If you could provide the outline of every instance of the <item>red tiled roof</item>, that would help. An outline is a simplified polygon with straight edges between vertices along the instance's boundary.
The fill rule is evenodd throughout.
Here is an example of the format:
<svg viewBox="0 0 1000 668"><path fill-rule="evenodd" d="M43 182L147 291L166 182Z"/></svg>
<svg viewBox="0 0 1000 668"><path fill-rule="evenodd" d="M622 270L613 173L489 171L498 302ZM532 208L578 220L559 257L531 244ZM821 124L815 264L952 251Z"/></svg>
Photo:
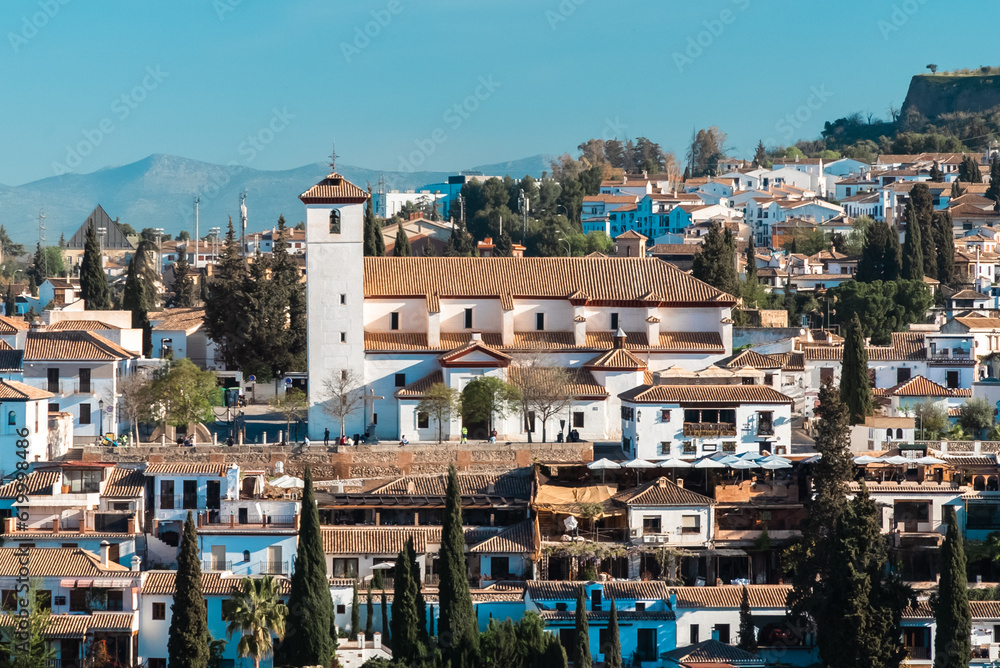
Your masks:
<svg viewBox="0 0 1000 668"><path fill-rule="evenodd" d="M700 403L748 403L791 404L792 399L768 386L762 385L698 385L657 384L653 385L643 385L618 395L622 400L638 403L679 403L683 404Z"/></svg>
<svg viewBox="0 0 1000 668"><path fill-rule="evenodd" d="M43 400L55 396L51 393L18 381L0 379L0 401L24 401Z"/></svg>
<svg viewBox="0 0 1000 668"><path fill-rule="evenodd" d="M742 594L744 587L736 585L723 585L710 587L679 587L672 589L672 593L677 594L677 608L729 608L738 609L742 602ZM751 608L775 608L784 609L786 605L786 598L793 587L785 585L747 585L746 587Z"/></svg>
<svg viewBox="0 0 1000 668"><path fill-rule="evenodd" d="M341 202L354 203L366 202L370 195L364 190L348 181L336 172L332 172L320 182L301 194L298 198L306 204L335 203Z"/></svg>
<svg viewBox="0 0 1000 668"><path fill-rule="evenodd" d="M715 505L715 500L684 488L664 477L640 487L617 493L614 498L629 505L667 505L674 506L681 505L685 506L696 505Z"/></svg>
<svg viewBox="0 0 1000 668"><path fill-rule="evenodd" d="M44 332L29 332L26 339L25 352L25 361L46 361L50 360L71 361L112 361L137 358L138 354L129 351L99 335L89 331L72 330L68 331Z"/></svg>

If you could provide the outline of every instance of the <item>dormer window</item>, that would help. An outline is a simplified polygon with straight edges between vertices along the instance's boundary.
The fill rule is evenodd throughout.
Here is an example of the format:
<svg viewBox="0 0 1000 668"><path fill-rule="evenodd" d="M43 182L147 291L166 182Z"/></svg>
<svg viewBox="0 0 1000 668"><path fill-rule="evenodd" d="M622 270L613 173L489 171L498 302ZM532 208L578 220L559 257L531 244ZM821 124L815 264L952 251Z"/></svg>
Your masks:
<svg viewBox="0 0 1000 668"><path fill-rule="evenodd" d="M329 225L331 234L341 234L341 221L340 210L335 209L330 212L330 221Z"/></svg>

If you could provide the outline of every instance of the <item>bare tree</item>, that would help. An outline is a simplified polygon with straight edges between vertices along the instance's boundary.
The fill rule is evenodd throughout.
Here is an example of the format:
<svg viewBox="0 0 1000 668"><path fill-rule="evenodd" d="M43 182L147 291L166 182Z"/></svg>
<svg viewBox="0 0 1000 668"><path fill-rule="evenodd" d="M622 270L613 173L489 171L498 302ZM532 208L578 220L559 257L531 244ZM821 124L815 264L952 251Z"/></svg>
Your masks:
<svg viewBox="0 0 1000 668"><path fill-rule="evenodd" d="M344 436L346 419L360 407L364 404L364 396L363 378L359 373L345 369L333 370L330 377L323 382L324 393L327 398L322 405L322 410L340 423L340 436Z"/></svg>
<svg viewBox="0 0 1000 668"><path fill-rule="evenodd" d="M545 357L528 355L518 358L510 369L511 383L519 389L521 396L520 403L525 422L530 412L534 411L536 421L540 419L542 428L542 442L546 441L546 422L568 407L572 400L571 388L572 376L566 368L549 364Z"/></svg>
<svg viewBox="0 0 1000 668"><path fill-rule="evenodd" d="M108 396L104 399L110 404L117 399L120 415L129 423L134 445L139 443L138 424L142 421L150 418L152 399L151 390L152 380L145 369L139 368L130 375L124 377L117 384L117 397Z"/></svg>
<svg viewBox="0 0 1000 668"><path fill-rule="evenodd" d="M452 414L460 411L460 392L442 383L434 383L426 392L424 397L417 405L417 412L433 415L437 423L438 444L442 442L443 421L449 419Z"/></svg>
<svg viewBox="0 0 1000 668"><path fill-rule="evenodd" d="M308 403L306 394L297 388L290 388L281 396L276 396L269 400L270 407L286 418L286 437L289 441L293 440L291 436L291 424L292 420L300 420L305 414L307 409Z"/></svg>

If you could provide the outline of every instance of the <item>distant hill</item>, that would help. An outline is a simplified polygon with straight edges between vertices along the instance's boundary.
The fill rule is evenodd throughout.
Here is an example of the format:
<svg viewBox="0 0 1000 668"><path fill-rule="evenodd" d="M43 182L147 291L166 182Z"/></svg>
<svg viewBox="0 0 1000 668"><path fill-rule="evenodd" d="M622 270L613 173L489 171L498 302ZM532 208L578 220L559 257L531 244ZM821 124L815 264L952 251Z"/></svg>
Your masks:
<svg viewBox="0 0 1000 668"><path fill-rule="evenodd" d="M315 163L289 170L267 171L241 166L224 166L163 154L156 154L127 165L105 168L89 174L68 174L46 178L19 186L0 186L0 219L16 242L33 245L37 239L37 215L44 209L47 243L55 245L61 233L69 238L98 203L111 215L139 230L146 227L161 228L172 235L184 229L194 232L193 197L200 196L200 230L203 235L213 226L225 227L229 214L238 220L240 191L247 190L248 230L255 231L271 228L282 213L291 225L301 220L304 209L296 197L326 175L330 169L325 163ZM412 190L441 181L458 172L384 172L343 164L337 168L348 179L363 187L370 183L374 187L382 174L389 190ZM538 178L547 169L552 156L540 155L513 161L465 168L489 175L523 177L526 173Z"/></svg>
<svg viewBox="0 0 1000 668"><path fill-rule="evenodd" d="M901 117L905 119L915 112L931 122L942 115L957 112L978 113L991 110L1000 105L1000 71L992 67L987 73L976 71L916 75L912 77L907 94L901 109Z"/></svg>

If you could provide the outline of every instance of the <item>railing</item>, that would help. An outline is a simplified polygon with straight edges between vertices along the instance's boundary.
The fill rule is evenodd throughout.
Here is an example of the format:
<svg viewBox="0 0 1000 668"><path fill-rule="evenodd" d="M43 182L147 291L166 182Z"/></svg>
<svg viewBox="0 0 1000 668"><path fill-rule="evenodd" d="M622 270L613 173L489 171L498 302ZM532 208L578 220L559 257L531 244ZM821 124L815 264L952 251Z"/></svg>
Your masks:
<svg viewBox="0 0 1000 668"><path fill-rule="evenodd" d="M773 436L775 432L773 424L771 425L762 425L758 427L756 432L758 436Z"/></svg>
<svg viewBox="0 0 1000 668"><path fill-rule="evenodd" d="M702 437L721 436L736 436L736 423L689 423L685 422L683 426L683 432L684 436Z"/></svg>
<svg viewBox="0 0 1000 668"><path fill-rule="evenodd" d="M262 561L258 563L258 571L261 574L276 575L289 575L288 561Z"/></svg>
<svg viewBox="0 0 1000 668"><path fill-rule="evenodd" d="M942 352L931 354L928 357L930 361L972 361L973 358L969 350L954 350L950 352L952 353Z"/></svg>
<svg viewBox="0 0 1000 668"><path fill-rule="evenodd" d="M916 660L929 661L931 657L931 647L906 647L907 658L911 660Z"/></svg>
<svg viewBox="0 0 1000 668"><path fill-rule="evenodd" d="M262 516L254 515L250 515L242 520L236 515L225 515L220 512L210 514L205 518L205 523L211 525L226 526L231 523L235 526L247 527L252 526L282 528L294 528L296 521L296 515L266 515Z"/></svg>
<svg viewBox="0 0 1000 668"><path fill-rule="evenodd" d="M214 559L207 559L202 561L202 571L232 571L232 561L226 561Z"/></svg>
<svg viewBox="0 0 1000 668"><path fill-rule="evenodd" d="M155 500L155 510L199 510L198 503L198 498L184 495L163 496L158 494Z"/></svg>

